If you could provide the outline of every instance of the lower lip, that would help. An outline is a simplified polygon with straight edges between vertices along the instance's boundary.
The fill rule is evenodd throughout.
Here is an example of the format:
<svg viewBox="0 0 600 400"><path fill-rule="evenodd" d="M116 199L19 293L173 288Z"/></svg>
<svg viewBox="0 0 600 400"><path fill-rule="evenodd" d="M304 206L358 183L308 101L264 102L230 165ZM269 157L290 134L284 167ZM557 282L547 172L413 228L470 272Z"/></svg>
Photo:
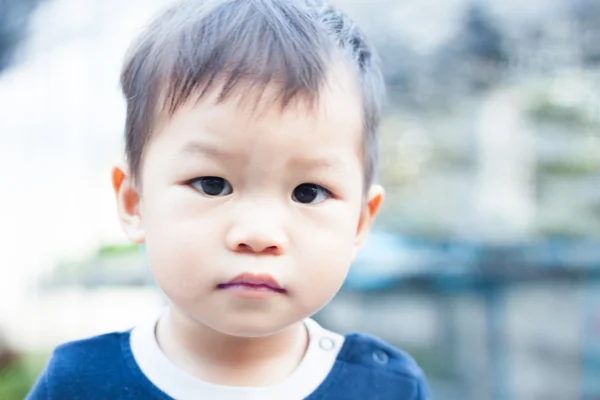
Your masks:
<svg viewBox="0 0 600 400"><path fill-rule="evenodd" d="M226 284L222 285L218 285L218 289L229 292L233 295L237 297L259 299L266 298L272 296L284 294L285 290L281 289L269 288L271 287L260 285L231 284Z"/></svg>

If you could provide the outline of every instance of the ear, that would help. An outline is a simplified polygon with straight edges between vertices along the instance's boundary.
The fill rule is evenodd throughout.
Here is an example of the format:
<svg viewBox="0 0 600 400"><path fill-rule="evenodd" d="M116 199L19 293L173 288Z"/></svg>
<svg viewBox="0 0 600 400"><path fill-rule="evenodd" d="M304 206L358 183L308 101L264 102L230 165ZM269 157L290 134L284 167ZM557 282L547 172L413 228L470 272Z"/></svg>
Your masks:
<svg viewBox="0 0 600 400"><path fill-rule="evenodd" d="M112 172L112 185L116 196L118 216L122 227L127 235L134 243L138 244L143 243L145 238L140 211L140 202L141 198L139 193L135 186L131 175L127 167L121 166L114 166Z"/></svg>
<svg viewBox="0 0 600 400"><path fill-rule="evenodd" d="M379 211L384 198L384 190L382 186L378 185L372 185L367 196L366 202L363 206L357 229L352 258L354 260L359 250L362 246L367 237L373 223Z"/></svg>

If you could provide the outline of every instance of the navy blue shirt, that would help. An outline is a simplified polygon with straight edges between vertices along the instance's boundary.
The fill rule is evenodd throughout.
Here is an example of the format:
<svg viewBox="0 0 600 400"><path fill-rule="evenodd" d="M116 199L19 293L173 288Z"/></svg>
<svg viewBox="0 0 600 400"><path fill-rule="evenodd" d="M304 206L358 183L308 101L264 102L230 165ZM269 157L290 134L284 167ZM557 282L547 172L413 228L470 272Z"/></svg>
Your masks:
<svg viewBox="0 0 600 400"><path fill-rule="evenodd" d="M28 395L27 399L35 400L106 399L116 400L125 399L155 399L172 400L169 396L152 384L137 365L130 346L130 331L119 333L112 333L62 345L55 350L47 366ZM390 400L426 400L430 398L423 374L413 359L404 352L397 349L376 338L361 334L350 334L345 337L345 341L329 374L321 384L307 399L312 400L322 399L333 400L367 399Z"/></svg>

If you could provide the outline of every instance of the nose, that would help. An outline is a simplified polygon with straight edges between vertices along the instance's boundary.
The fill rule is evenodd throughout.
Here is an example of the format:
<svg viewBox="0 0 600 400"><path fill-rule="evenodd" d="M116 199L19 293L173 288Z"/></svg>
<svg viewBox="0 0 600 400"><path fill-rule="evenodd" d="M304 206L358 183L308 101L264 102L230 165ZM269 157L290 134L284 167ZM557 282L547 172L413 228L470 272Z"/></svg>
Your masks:
<svg viewBox="0 0 600 400"><path fill-rule="evenodd" d="M283 229L276 222L269 218L262 218L255 214L252 218L248 218L241 221L236 221L227 234L226 240L228 248L232 251L237 252L262 254L279 255L285 254L288 244L288 239Z"/></svg>

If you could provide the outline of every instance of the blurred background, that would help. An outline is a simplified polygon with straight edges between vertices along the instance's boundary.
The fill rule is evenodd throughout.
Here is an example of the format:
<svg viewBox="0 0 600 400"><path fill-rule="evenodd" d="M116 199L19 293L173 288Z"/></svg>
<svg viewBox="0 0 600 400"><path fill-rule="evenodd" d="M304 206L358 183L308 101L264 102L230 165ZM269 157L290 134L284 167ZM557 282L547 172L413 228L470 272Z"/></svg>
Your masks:
<svg viewBox="0 0 600 400"><path fill-rule="evenodd" d="M380 179L389 191L385 209L339 296L315 317L327 327L344 333L357 330L373 333L413 354L426 372L436 400L557 400L600 399L600 0L369 0L337 0L365 29L380 52L390 93L382 130ZM22 399L57 343L110 331L126 329L160 309L165 302L148 273L143 251L128 244L117 222L110 183L110 166L122 160L124 108L118 85L119 71L127 45L148 19L171 0L0 0L0 400Z"/></svg>

